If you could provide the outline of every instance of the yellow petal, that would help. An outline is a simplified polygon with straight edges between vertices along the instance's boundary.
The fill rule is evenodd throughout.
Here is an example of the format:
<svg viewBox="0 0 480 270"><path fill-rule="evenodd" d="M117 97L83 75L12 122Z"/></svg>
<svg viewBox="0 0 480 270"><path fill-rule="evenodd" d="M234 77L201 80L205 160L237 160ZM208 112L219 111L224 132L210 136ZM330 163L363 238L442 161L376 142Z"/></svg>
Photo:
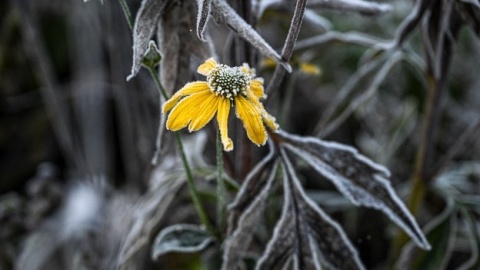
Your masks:
<svg viewBox="0 0 480 270"><path fill-rule="evenodd" d="M228 121L230 110L230 101L227 99L221 99L218 104L217 119L217 120L219 126L221 138L222 143L225 151L231 151L233 148L233 144L232 140L228 137Z"/></svg>
<svg viewBox="0 0 480 270"><path fill-rule="evenodd" d="M241 71L244 73L249 75L253 77L254 75L255 77L255 70L250 68L248 64L249 63L243 63L243 65L241 67Z"/></svg>
<svg viewBox="0 0 480 270"><path fill-rule="evenodd" d="M263 111L262 113L261 113L263 121L267 126L269 128L273 131L275 132L278 130L279 126L276 122L276 121L275 117L274 117L264 110Z"/></svg>
<svg viewBox="0 0 480 270"><path fill-rule="evenodd" d="M261 118L260 112L255 105L244 97L240 95L236 99L236 114L238 118L242 121L247 133L248 138L253 142L258 145L264 145L267 139L267 134Z"/></svg>
<svg viewBox="0 0 480 270"><path fill-rule="evenodd" d="M248 100L254 104L257 108L259 112L262 117L264 123L273 131L277 131L279 127L277 123L275 121L275 117L271 116L265 109L262 103L258 100L257 96L252 92L254 91L246 91Z"/></svg>
<svg viewBox="0 0 480 270"><path fill-rule="evenodd" d="M202 128L212 119L214 115L217 110L219 100L224 98L220 97L222 96L217 96L212 93L208 98L203 101L202 102L201 106L199 106L197 111L196 111L194 116L192 117L192 121L189 126L189 132L196 131Z"/></svg>
<svg viewBox="0 0 480 270"><path fill-rule="evenodd" d="M206 76L218 65L215 59L213 58L209 58L202 64L198 67L197 71L198 73L203 75Z"/></svg>
<svg viewBox="0 0 480 270"><path fill-rule="evenodd" d="M258 78L251 80L250 88L257 98L265 98L263 83L263 79L259 78Z"/></svg>
<svg viewBox="0 0 480 270"><path fill-rule="evenodd" d="M204 100L213 95L212 91L203 91L188 96L179 101L175 107L171 111L167 120L166 126L168 130L176 131L181 129L187 126L190 121L195 117L197 111L198 111Z"/></svg>
<svg viewBox="0 0 480 270"><path fill-rule="evenodd" d="M192 82L188 83L182 88L173 95L170 99L166 101L162 107L162 112L165 113L171 110L180 99L185 96L188 95L200 92L203 92L207 90L210 91L207 82L201 81L194 81L196 82Z"/></svg>

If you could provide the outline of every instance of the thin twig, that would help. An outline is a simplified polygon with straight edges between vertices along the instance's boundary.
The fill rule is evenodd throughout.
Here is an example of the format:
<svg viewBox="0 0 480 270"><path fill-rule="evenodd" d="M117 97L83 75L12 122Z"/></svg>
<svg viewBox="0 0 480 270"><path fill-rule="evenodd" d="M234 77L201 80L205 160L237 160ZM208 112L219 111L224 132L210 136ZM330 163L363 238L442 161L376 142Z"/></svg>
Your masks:
<svg viewBox="0 0 480 270"><path fill-rule="evenodd" d="M224 212L226 208L226 189L224 180L223 175L223 146L221 140L220 129L218 128L216 136L216 150L217 172L217 226L220 231L223 227Z"/></svg>
<svg viewBox="0 0 480 270"><path fill-rule="evenodd" d="M293 53L295 44L298 37L300 31L305 10L306 6L307 0L298 0L295 9L292 19L287 37L282 50L281 57L284 61L288 63ZM278 88L285 74L286 70L283 66L277 65L275 69L274 73L266 89L266 95L273 93L273 90Z"/></svg>

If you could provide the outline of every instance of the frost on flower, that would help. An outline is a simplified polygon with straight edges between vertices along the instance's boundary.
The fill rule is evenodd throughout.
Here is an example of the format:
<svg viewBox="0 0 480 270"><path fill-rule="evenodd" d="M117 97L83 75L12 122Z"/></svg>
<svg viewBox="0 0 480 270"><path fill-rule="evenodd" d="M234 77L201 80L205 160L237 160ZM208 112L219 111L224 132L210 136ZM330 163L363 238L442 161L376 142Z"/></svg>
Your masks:
<svg viewBox="0 0 480 270"><path fill-rule="evenodd" d="M265 97L263 83L263 78L255 78L255 72L246 64L240 67L231 67L218 63L211 57L198 67L197 72L207 77L206 81L196 81L187 84L173 95L162 107L163 114L171 111L168 117L166 125L167 129L176 131L188 126L190 132L203 128L216 114L221 136L222 143L225 151L233 150L233 142L228 136L228 119L231 107L235 107L236 116L241 120L250 140L257 145L264 145L267 139L266 126L273 131L277 131L278 127L273 116L267 113L260 99Z"/></svg>

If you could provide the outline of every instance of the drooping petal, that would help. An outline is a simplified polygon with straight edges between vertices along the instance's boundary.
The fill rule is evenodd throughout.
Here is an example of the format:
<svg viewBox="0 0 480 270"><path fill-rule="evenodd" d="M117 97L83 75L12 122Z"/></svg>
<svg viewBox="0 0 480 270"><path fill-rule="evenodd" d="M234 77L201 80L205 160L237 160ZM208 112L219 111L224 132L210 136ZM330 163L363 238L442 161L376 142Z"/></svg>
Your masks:
<svg viewBox="0 0 480 270"><path fill-rule="evenodd" d="M171 110L180 99L185 96L188 95L200 92L203 92L207 90L210 91L207 82L201 81L196 81L194 82L188 83L182 88L173 95L170 99L166 101L162 107L162 112L165 113Z"/></svg>
<svg viewBox="0 0 480 270"><path fill-rule="evenodd" d="M211 94L208 98L203 101L202 100L202 105L198 107L198 109L195 113L190 124L189 125L189 132L196 131L202 128L212 119L215 114L217 110L219 100L224 98L220 97L222 96L217 96L213 94Z"/></svg>
<svg viewBox="0 0 480 270"><path fill-rule="evenodd" d="M227 99L221 99L218 104L217 116L217 120L220 131L221 139L223 146L225 151L229 151L233 150L233 144L232 140L228 137L228 121L230 110L230 101Z"/></svg>
<svg viewBox="0 0 480 270"><path fill-rule="evenodd" d="M167 129L174 131L181 129L187 126L201 106L204 100L213 95L211 91L208 90L193 94L186 97L179 101L175 107L171 111L166 124Z"/></svg>
<svg viewBox="0 0 480 270"><path fill-rule="evenodd" d="M263 108L263 110L261 113L263 121L269 129L270 129L275 132L277 132L279 127L279 126L276 122L276 121L275 117L274 117L267 112Z"/></svg>
<svg viewBox="0 0 480 270"><path fill-rule="evenodd" d="M252 92L254 91L247 91L247 97L250 102L254 104L262 117L263 122L265 123L268 128L275 132L277 131L279 127L276 121L275 117L271 116L265 109L262 103L258 100L257 96Z"/></svg>
<svg viewBox="0 0 480 270"><path fill-rule="evenodd" d="M247 137L253 142L258 145L264 145L267 139L267 134L261 118L260 112L255 104L251 102L244 97L240 95L236 97L236 115L242 122L247 132Z"/></svg>
<svg viewBox="0 0 480 270"><path fill-rule="evenodd" d="M265 98L263 83L263 79L259 78L258 78L251 80L250 88L257 98Z"/></svg>
<svg viewBox="0 0 480 270"><path fill-rule="evenodd" d="M202 64L198 67L197 72L202 75L207 76L218 64L214 58L209 58Z"/></svg>

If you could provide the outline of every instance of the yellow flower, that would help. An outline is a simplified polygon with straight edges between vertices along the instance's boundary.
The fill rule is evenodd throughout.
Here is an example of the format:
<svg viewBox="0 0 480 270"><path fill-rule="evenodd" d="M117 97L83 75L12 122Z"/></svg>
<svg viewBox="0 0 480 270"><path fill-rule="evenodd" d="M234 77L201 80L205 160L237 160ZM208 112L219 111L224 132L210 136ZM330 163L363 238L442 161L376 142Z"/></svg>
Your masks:
<svg viewBox="0 0 480 270"><path fill-rule="evenodd" d="M259 99L265 97L262 78L255 78L255 72L246 64L240 67L231 67L218 63L211 57L198 67L197 72L207 77L207 81L197 81L188 83L171 97L162 107L163 114L171 111L168 117L166 125L167 129L176 131L188 126L190 132L203 128L216 114L221 136L221 140L225 151L233 150L233 142L228 136L228 120L231 106L236 108L236 116L241 120L250 140L257 145L264 145L267 139L265 125L273 131L277 131L278 127L273 116L267 113Z"/></svg>

